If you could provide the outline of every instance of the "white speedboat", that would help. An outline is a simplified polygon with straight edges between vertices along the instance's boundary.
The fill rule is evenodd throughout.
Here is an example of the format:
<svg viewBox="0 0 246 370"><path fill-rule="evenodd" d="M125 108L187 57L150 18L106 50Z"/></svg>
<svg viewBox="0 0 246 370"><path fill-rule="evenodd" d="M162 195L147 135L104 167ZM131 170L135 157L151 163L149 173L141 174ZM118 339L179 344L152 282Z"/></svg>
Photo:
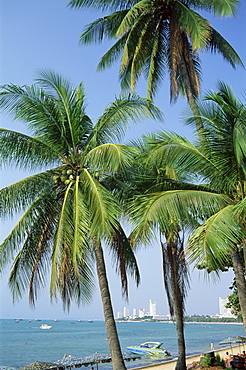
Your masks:
<svg viewBox="0 0 246 370"><path fill-rule="evenodd" d="M46 324L42 324L40 327L40 329L50 329L53 327L51 326Z"/></svg>
<svg viewBox="0 0 246 370"><path fill-rule="evenodd" d="M146 342L144 343L143 343L139 346L135 346L127 347L128 350L135 354L149 356L156 356L167 357L171 357L171 353L167 350L160 347L164 343L156 342Z"/></svg>

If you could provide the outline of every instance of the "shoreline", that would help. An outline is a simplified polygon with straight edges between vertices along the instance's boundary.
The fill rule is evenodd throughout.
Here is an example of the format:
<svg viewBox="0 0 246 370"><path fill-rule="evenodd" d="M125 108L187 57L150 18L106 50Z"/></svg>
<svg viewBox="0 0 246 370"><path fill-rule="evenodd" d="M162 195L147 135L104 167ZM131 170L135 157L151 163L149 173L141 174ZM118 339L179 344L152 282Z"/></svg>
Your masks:
<svg viewBox="0 0 246 370"><path fill-rule="evenodd" d="M216 322L212 321L212 322L189 321L185 321L184 324L188 325L193 324L203 324L201 325L207 324L211 325L212 324L221 324L225 325L229 324L236 325L243 325L243 323L239 322ZM171 321L167 321L161 320L156 321L140 320L116 320L116 323L167 323L172 324L175 322Z"/></svg>

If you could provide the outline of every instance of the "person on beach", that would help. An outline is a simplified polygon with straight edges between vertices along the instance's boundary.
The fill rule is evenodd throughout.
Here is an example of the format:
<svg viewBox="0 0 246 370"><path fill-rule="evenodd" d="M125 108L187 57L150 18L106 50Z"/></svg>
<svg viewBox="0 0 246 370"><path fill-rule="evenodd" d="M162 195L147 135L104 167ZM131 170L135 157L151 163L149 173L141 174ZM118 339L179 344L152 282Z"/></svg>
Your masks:
<svg viewBox="0 0 246 370"><path fill-rule="evenodd" d="M228 353L230 352L226 352L225 363L226 367L232 367L231 362L231 360L234 358Z"/></svg>

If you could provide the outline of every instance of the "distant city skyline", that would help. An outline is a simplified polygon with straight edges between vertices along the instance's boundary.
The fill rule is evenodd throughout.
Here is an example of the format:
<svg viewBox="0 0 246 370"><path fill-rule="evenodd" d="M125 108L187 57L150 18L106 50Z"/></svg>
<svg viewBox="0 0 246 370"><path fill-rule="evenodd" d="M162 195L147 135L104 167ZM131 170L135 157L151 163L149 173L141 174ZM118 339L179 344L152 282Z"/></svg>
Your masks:
<svg viewBox="0 0 246 370"><path fill-rule="evenodd" d="M171 318L170 314L162 314L161 311L158 315L157 312L157 304L156 302L149 299L149 310L147 311L143 308L133 308L131 314L131 309L125 306L122 313L122 311L118 311L117 314L117 319L123 319L127 318L132 319L138 318L151 317L155 320L170 320ZM232 314L230 309L225 307L228 302L228 297L224 298L219 297L218 302L219 314L209 315L207 315L216 318L235 318L235 315Z"/></svg>

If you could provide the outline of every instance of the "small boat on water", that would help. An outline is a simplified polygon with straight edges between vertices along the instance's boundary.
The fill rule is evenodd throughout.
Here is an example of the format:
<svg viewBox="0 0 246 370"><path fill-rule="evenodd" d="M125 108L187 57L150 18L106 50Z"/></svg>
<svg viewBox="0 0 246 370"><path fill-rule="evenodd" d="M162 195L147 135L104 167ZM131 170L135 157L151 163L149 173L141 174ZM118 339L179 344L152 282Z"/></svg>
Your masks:
<svg viewBox="0 0 246 370"><path fill-rule="evenodd" d="M139 346L135 346L127 347L127 349L131 352L135 354L149 356L160 356L164 358L168 357L172 357L171 353L167 350L161 347L163 343L159 342L147 342L143 343Z"/></svg>
<svg viewBox="0 0 246 370"><path fill-rule="evenodd" d="M53 327L51 326L46 324L42 324L40 327L40 329L50 329Z"/></svg>

